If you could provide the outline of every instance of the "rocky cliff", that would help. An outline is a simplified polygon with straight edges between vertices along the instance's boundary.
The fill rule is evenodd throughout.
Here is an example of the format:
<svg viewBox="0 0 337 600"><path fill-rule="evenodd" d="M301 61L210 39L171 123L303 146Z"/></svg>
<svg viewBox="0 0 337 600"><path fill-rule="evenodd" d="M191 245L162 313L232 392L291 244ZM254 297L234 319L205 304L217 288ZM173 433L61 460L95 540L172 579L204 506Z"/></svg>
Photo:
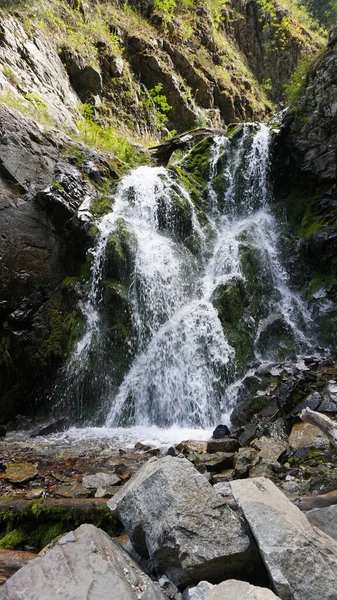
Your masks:
<svg viewBox="0 0 337 600"><path fill-rule="evenodd" d="M294 274L301 286L306 288L308 297L317 304L317 317L321 316L323 324L322 329L324 341L335 344L337 329L336 301L337 297L336 263L337 245L336 221L337 191L336 185L337 169L337 137L336 133L337 117L336 91L337 87L337 28L331 31L328 44L318 57L311 63L305 76L296 102L292 104L284 116L282 126L275 140L274 157L276 192L277 199L284 205L289 223L295 251L300 257L294 263Z"/></svg>
<svg viewBox="0 0 337 600"><path fill-rule="evenodd" d="M18 412L32 409L31 396L48 381L49 387L56 369L70 352L81 330L82 318L78 308L82 284L89 275L90 261L86 254L94 236L93 217L107 209L111 190L119 174L129 166L146 162L150 158L133 143L146 142L175 129L183 131L198 124L224 126L228 123L266 118L282 99L284 82L288 82L302 54L311 55L321 43L319 36L298 22L289 11L272 2L233 0L222 5L212 2L178 3L174 11L168 12L157 2L76 2L72 0L24 0L17 5L1 3L0 44L0 160L1 222L0 254L2 267L0 316L1 370L0 383L2 390L1 418L6 420ZM285 125L284 135L297 153L299 136L292 125ZM316 79L325 75L323 67L312 80L312 94L316 93ZM323 126L316 116L317 140ZM333 40L323 59L327 61L333 50ZM332 167L330 151L327 172L331 179ZM84 143L98 147L106 153L91 149ZM325 77L333 76L332 64ZM308 138L305 128L301 137Z"/></svg>

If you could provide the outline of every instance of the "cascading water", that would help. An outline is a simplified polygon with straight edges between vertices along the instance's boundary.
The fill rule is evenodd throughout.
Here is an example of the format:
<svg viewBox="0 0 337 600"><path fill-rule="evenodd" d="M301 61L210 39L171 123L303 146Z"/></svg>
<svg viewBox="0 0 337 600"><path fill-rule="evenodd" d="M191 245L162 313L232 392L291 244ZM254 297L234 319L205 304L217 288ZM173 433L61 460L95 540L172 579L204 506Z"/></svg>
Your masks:
<svg viewBox="0 0 337 600"><path fill-rule="evenodd" d="M205 213L195 206L186 190L179 184L176 174L163 168L140 167L123 178L117 190L111 212L98 222L99 237L93 253L91 286L83 310L86 320L86 331L76 348L67 370L67 389L78 387L79 372L94 362L98 366L94 376L102 382L100 403L108 426L155 425L169 427L175 424L186 427L212 427L229 411L233 396L228 392L247 369L248 358L271 359L291 351L303 351L309 344L304 326L310 319L303 302L288 286L287 275L279 259L277 226L268 206L269 195L268 184L269 134L267 126L246 123L233 140L217 136L210 150L208 186L204 193ZM122 351L114 330L105 316L105 297L107 288L129 307L130 319ZM111 274L109 264L110 245L113 250L112 257L121 259L124 267ZM121 352L125 354L123 374L116 374ZM219 172L219 164L226 165Z"/></svg>

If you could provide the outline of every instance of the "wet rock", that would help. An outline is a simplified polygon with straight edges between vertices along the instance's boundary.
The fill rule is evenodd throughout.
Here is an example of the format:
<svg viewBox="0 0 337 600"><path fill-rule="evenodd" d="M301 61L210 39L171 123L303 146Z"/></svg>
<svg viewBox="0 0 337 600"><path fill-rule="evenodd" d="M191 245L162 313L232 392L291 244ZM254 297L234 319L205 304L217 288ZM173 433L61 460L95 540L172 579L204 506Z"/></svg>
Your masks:
<svg viewBox="0 0 337 600"><path fill-rule="evenodd" d="M324 449L329 447L329 441L327 437L316 427L308 423L298 423L293 426L289 439L289 445L293 448L306 448L311 447L320 449Z"/></svg>
<svg viewBox="0 0 337 600"><path fill-rule="evenodd" d="M239 442L235 439L227 437L229 438L225 438L214 440L209 441L207 444L206 452L210 454L218 452L224 452L228 453L237 451L239 447Z"/></svg>
<svg viewBox="0 0 337 600"><path fill-rule="evenodd" d="M38 473L36 464L26 463L11 463L7 468L5 474L5 478L10 482L15 484L24 483L29 481L35 477Z"/></svg>
<svg viewBox="0 0 337 600"><path fill-rule="evenodd" d="M239 442L241 446L246 446L250 441L256 437L257 425L252 423L247 425L244 429L242 433L239 437Z"/></svg>
<svg viewBox="0 0 337 600"><path fill-rule="evenodd" d="M251 542L239 517L221 499L202 475L197 472L188 460L167 456L161 460L152 459L145 464L122 490L108 504L109 508L118 514L122 520L133 546L138 554L152 559L157 572L166 575L177 586L197 583L202 579L213 581L236 572L245 573L248 566L247 560L254 564L254 551Z"/></svg>
<svg viewBox="0 0 337 600"><path fill-rule="evenodd" d="M322 412L337 413L337 383L333 382L329 382L323 391L323 400L318 409Z"/></svg>
<svg viewBox="0 0 337 600"><path fill-rule="evenodd" d="M48 435L59 432L64 431L69 427L69 423L68 419L62 418L46 425L41 427L31 434L30 437L34 438L35 437Z"/></svg>
<svg viewBox="0 0 337 600"><path fill-rule="evenodd" d="M216 586L206 594L205 599L206 600L277 600L277 596L272 591L268 589L251 585L247 582L235 580L228 580Z"/></svg>
<svg viewBox="0 0 337 600"><path fill-rule="evenodd" d="M210 583L206 581L202 581L196 586L188 589L184 592L183 597L184 600L205 600L207 594L214 586Z"/></svg>
<svg viewBox="0 0 337 600"><path fill-rule="evenodd" d="M228 427L226 425L220 424L215 429L212 434L212 439L217 440L215 439L223 438L229 435L230 435L230 431Z"/></svg>
<svg viewBox="0 0 337 600"><path fill-rule="evenodd" d="M128 554L105 533L92 525L83 525L74 531L67 534L58 541L56 545L43 556L36 559L18 571L4 586L2 590L2 596L4 600L18 600L22 595L22 590L25 589L25 600L46 600L46 589L48 597L63 600L70 598L74 600L94 600L99 598L107 600L114 600L118 598L125 600L165 600L158 587L138 567Z"/></svg>
<svg viewBox="0 0 337 600"><path fill-rule="evenodd" d="M4 438L5 436L6 438L7 431L7 427L3 425L0 425L0 437Z"/></svg>
<svg viewBox="0 0 337 600"><path fill-rule="evenodd" d="M269 573L275 591L282 600L293 598L297 600L317 600L317 598L335 598L335 584L337 573L337 543L322 532L312 527L302 512L289 501L279 489L269 480L262 478L252 479L238 480L231 482L231 487L234 497L243 511L259 547L260 551Z"/></svg>
<svg viewBox="0 0 337 600"><path fill-rule="evenodd" d="M121 483L121 479L116 475L112 473L97 473L93 475L87 475L83 476L82 483L85 488L100 488L108 486L113 486L117 484Z"/></svg>
<svg viewBox="0 0 337 600"><path fill-rule="evenodd" d="M298 415L302 410L306 408L310 408L312 410L316 410L320 404L322 400L322 396L317 392L313 392L298 405L293 412L293 415ZM324 410L322 409L320 408L320 410Z"/></svg>

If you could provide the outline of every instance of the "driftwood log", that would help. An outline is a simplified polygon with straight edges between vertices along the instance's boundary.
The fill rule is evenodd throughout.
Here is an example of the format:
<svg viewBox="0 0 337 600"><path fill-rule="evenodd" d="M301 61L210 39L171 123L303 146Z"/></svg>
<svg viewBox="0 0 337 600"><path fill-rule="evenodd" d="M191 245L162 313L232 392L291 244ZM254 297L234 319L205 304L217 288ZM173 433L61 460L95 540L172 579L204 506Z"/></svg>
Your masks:
<svg viewBox="0 0 337 600"><path fill-rule="evenodd" d="M333 446L337 449L337 423L328 417L320 413L315 412L308 408L304 408L299 415L302 421L307 422L315 426L319 429L326 435Z"/></svg>
<svg viewBox="0 0 337 600"><path fill-rule="evenodd" d="M189 145L192 140L198 141L206 137L218 135L219 136L226 136L226 130L218 128L199 128L197 129L191 130L175 136L159 145L149 148L149 150L152 156L160 165L165 166L167 165L173 152L178 149L182 149Z"/></svg>

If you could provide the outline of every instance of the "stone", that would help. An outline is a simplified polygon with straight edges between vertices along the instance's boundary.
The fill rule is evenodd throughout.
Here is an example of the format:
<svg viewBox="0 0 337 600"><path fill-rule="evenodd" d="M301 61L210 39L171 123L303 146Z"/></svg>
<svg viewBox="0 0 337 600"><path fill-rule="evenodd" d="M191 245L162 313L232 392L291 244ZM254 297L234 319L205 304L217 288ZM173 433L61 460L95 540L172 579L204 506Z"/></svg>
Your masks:
<svg viewBox="0 0 337 600"><path fill-rule="evenodd" d="M138 567L128 554L103 531L91 525L85 524L64 536L43 556L35 559L18 571L5 584L2 589L2 600L19 600L22 596L23 589L25 600L46 600L47 597L62 600L117 600L164 600L164 597L157 586Z"/></svg>
<svg viewBox="0 0 337 600"><path fill-rule="evenodd" d="M221 424L217 426L213 432L212 437L213 440L217 439L222 438L229 435L230 434L230 430L229 429L226 425Z"/></svg>
<svg viewBox="0 0 337 600"><path fill-rule="evenodd" d="M261 587L254 586L244 581L240 581L231 579L214 586L205 596L205 600L277 600L277 597L271 590Z"/></svg>
<svg viewBox="0 0 337 600"><path fill-rule="evenodd" d="M316 410L320 404L321 400L322 402L322 397L318 392L314 392L308 396L297 406L293 412L293 415L297 415L305 408L309 408L312 410Z"/></svg>
<svg viewBox="0 0 337 600"><path fill-rule="evenodd" d="M329 382L323 390L323 400L318 408L322 412L337 413L337 383L333 383ZM308 407L311 408L313 407Z"/></svg>
<svg viewBox="0 0 337 600"><path fill-rule="evenodd" d="M234 463L235 473L237 477L245 477L248 473L251 467L255 466L258 461L258 451L253 448L240 448L238 452L234 455Z"/></svg>
<svg viewBox="0 0 337 600"><path fill-rule="evenodd" d="M49 435L55 433L65 431L69 426L69 420L65 418L62 418L40 427L29 436L33 438L36 437Z"/></svg>
<svg viewBox="0 0 337 600"><path fill-rule="evenodd" d="M201 581L197 586L193 587L190 588L185 591L183 597L184 600L205 600L207 594L214 586L210 583L206 581Z"/></svg>
<svg viewBox="0 0 337 600"><path fill-rule="evenodd" d="M212 474L212 480L214 484L222 484L228 482L232 479L233 479L235 474L235 470L233 469L226 469L226 470L220 473L216 474Z"/></svg>
<svg viewBox="0 0 337 600"><path fill-rule="evenodd" d="M236 439L227 437L227 438L212 440L207 443L207 453L226 452L236 452L239 448L239 443Z"/></svg>
<svg viewBox="0 0 337 600"><path fill-rule="evenodd" d="M224 482L215 483L213 486L213 488L216 492L225 497L232 496L231 487L229 481L222 481Z"/></svg>
<svg viewBox="0 0 337 600"><path fill-rule="evenodd" d="M177 587L195 584L204 579L212 582L234 574L247 572L247 567L252 568L257 557L241 518L231 510L202 475L196 470L188 460L167 456L161 459L150 459L132 478L113 499L108 502L108 507L121 519L136 552L141 556L151 558L158 575L165 574Z"/></svg>
<svg viewBox="0 0 337 600"><path fill-rule="evenodd" d="M24 483L34 478L38 473L36 464L28 463L11 463L7 468L5 474L5 479L15 484Z"/></svg>
<svg viewBox="0 0 337 600"><path fill-rule="evenodd" d="M267 569L275 591L282 600L315 600L319 598L332 599L336 598L337 554L337 543L318 529L312 527L303 513L287 499L285 495L269 480L264 478L238 480L231 482L232 493L241 508L254 536Z"/></svg>
<svg viewBox="0 0 337 600"><path fill-rule="evenodd" d="M333 538L337 541L337 506L335 503L334 505L313 509L306 512L306 516L309 521L313 526L317 527L323 531L328 535Z"/></svg>
<svg viewBox="0 0 337 600"><path fill-rule="evenodd" d="M95 488L95 489L109 486L113 486L120 483L121 481L120 477L112 473L95 473L97 474L83 476L82 483L85 488Z"/></svg>
<svg viewBox="0 0 337 600"><path fill-rule="evenodd" d="M293 426L289 439L289 445L293 448L306 448L311 447L319 449L329 449L329 441L327 437L315 426L308 423L298 423Z"/></svg>
<svg viewBox="0 0 337 600"><path fill-rule="evenodd" d="M273 464L277 463L280 456L288 447L288 443L282 440L276 438L263 436L259 439L253 442L254 447L259 451L258 455L260 462L269 464Z"/></svg>
<svg viewBox="0 0 337 600"><path fill-rule="evenodd" d="M180 443L175 447L178 452L182 452L185 455L191 453L202 454L207 452L207 445L208 445L206 441L194 440L188 440Z"/></svg>
<svg viewBox="0 0 337 600"><path fill-rule="evenodd" d="M197 469L201 472L220 473L226 469L231 469L233 466L233 461L234 453L222 452L218 452L213 454L205 454L199 455L195 458L194 463Z"/></svg>

